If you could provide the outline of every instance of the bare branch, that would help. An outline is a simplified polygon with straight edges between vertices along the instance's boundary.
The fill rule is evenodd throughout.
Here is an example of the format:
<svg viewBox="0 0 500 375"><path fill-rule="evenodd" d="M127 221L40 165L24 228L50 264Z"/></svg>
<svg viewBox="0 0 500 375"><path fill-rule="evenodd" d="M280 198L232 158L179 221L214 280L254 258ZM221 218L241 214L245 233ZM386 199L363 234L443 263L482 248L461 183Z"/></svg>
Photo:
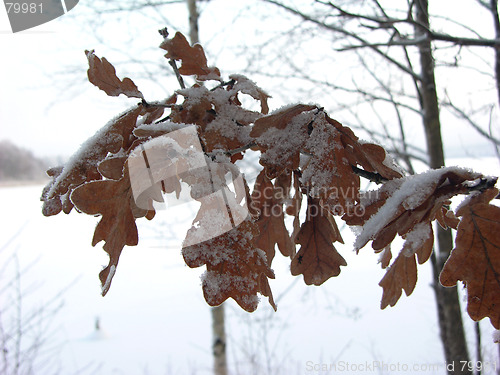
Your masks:
<svg viewBox="0 0 500 375"><path fill-rule="evenodd" d="M362 45L366 45L375 52L396 66L401 70L410 75L416 79L420 81L421 77L420 75L378 48L377 46L371 46L369 42L360 36L341 27L337 26L333 24L328 24L321 21L305 14L297 10L279 2L274 0L263 0L263 1L277 6L295 15L300 17L304 20L315 24L321 27L332 31L337 32L354 39L361 43Z"/></svg>
<svg viewBox="0 0 500 375"><path fill-rule="evenodd" d="M418 27L428 37L423 37L414 39L402 38L394 40L392 37L388 42L376 43L363 43L360 45L347 46L339 51L352 49L369 47L371 48L376 47L400 45L409 46L415 46L428 39L432 41L442 41L452 43L456 45L465 46L494 47L500 46L500 38L490 39L480 37L476 38L458 37L443 33L435 32L425 25L413 19L410 14L406 18L401 19L390 17L386 14L383 8L378 3L378 7L383 13L383 18L362 14L349 12L331 2L325 2L317 0L317 2L324 5L328 5L339 12L339 15L344 17L361 20L366 20L377 24L373 27L365 26L366 27L373 28L378 30L383 29L393 29L396 31L395 25L399 23L403 23ZM496 9L492 4L487 7L490 11L495 12L491 9ZM465 27L463 24L459 26ZM468 28L472 32L474 31Z"/></svg>
<svg viewBox="0 0 500 375"><path fill-rule="evenodd" d="M416 46L421 43L427 41L436 41L449 42L455 45L464 46L491 47L500 47L500 39L479 39L460 37L456 37L445 34L431 32L426 36L422 36L418 38L406 39L395 39L393 38L387 42L369 43L349 46L337 49L339 51L345 51L354 49L397 46Z"/></svg>
<svg viewBox="0 0 500 375"><path fill-rule="evenodd" d="M500 146L500 139L495 137L493 134L487 132L483 129L462 109L454 105L452 101L448 99L441 104L449 108L458 116L463 119L474 129L485 138L490 141L498 147Z"/></svg>

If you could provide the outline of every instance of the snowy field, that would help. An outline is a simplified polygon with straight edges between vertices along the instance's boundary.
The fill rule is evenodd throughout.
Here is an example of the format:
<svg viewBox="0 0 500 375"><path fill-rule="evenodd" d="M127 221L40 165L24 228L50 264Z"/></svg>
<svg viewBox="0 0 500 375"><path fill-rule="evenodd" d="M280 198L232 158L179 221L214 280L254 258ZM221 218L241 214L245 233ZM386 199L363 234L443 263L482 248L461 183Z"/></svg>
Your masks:
<svg viewBox="0 0 500 375"><path fill-rule="evenodd" d="M11 307L1 317L4 331L16 326L17 312L24 319L55 298L55 303L64 302L56 315L50 315L23 336L24 345L28 345L36 332L45 332L47 339L42 346L34 370L34 374L212 374L210 307L204 302L199 276L204 269L191 269L184 265L179 246L190 223L190 206L184 205L162 212L151 223L142 218L139 222L140 246L124 249L112 286L106 297L101 297L98 273L107 262L107 256L98 243L94 249L90 244L97 219L73 212L69 216L62 214L48 218L42 217L39 197L43 186L0 187L2 239L0 243L0 296L2 305ZM409 297L403 296L394 308L379 309L382 289L377 285L384 273L368 245L356 256L352 250L353 236L347 230L342 232L346 243L337 247L348 263L337 278L330 279L322 287L306 287L301 277L290 277L287 260L277 255L273 266L277 279L270 282L279 309L275 314L264 298L255 314L244 313L231 299L226 305L229 365L230 374L333 374L333 364L338 365L336 373L445 374L443 353L439 336L434 295L432 291L430 265L419 266L419 279L414 293ZM477 171L498 176L500 172L498 159L450 160L448 164L473 167ZM498 348L492 343L490 321L482 321L484 362L498 362ZM473 324L466 320L470 349L474 348ZM94 327L97 318L101 328L98 334ZM18 285L22 292L21 305L18 296Z"/></svg>

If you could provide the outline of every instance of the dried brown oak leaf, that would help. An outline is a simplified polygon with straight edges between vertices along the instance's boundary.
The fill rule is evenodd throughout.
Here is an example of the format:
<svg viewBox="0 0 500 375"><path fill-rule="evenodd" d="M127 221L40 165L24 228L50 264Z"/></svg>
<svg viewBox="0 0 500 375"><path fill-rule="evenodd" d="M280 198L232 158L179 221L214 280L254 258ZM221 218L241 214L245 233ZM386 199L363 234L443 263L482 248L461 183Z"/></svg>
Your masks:
<svg viewBox="0 0 500 375"><path fill-rule="evenodd" d="M393 306L397 303L402 293L403 289L408 297L413 291L416 285L417 277L417 268L414 254L408 257L400 253L394 262L389 268L379 284L383 289L383 294L381 304L381 308L383 309L389 305Z"/></svg>
<svg viewBox="0 0 500 375"><path fill-rule="evenodd" d="M133 97L143 99L144 97L135 84L130 78L125 78L121 81L116 75L116 71L113 65L104 57L101 59L95 55L93 50L91 51L86 50L85 53L87 57L89 65L89 68L87 73L89 81L110 96L118 96L122 93L128 97Z"/></svg>
<svg viewBox="0 0 500 375"><path fill-rule="evenodd" d="M359 176L354 173L348 160L346 152L341 142L341 133L326 121L324 111L317 115L312 123L312 131L309 138L305 144L305 150L311 157L307 165L303 170L301 181L308 191L308 195L320 199L323 206L328 208L333 213L338 213L342 214L348 206L354 205L358 200L360 181Z"/></svg>
<svg viewBox="0 0 500 375"><path fill-rule="evenodd" d="M191 46L183 34L178 31L172 39L165 39L159 47L167 51L166 57L175 60L181 60L181 66L179 69L179 73L183 75L196 75L196 78L201 81L210 80L220 80L221 77L219 69L215 67L207 67L207 59L201 45L197 44Z"/></svg>
<svg viewBox="0 0 500 375"><path fill-rule="evenodd" d="M176 106L172 108L170 116L169 115L171 121L176 123L193 124L199 125L202 130L215 118L215 115L212 108L211 96L209 90L204 86L195 85L187 90L179 90L178 93L185 97L184 101L180 106Z"/></svg>
<svg viewBox="0 0 500 375"><path fill-rule="evenodd" d="M341 139L344 150L345 150L347 159L352 166L360 165L366 171L378 173L382 178L391 179L402 177L402 174L390 159L382 147L374 144L360 142L359 139L349 127L344 126L337 121L326 116L326 120L338 130L342 134Z"/></svg>
<svg viewBox="0 0 500 375"><path fill-rule="evenodd" d="M302 225L298 234L294 242L302 246L292 260L291 265L291 271L292 275L296 275L303 274L306 285L320 285L331 277L340 275L340 266L346 266L347 264L344 258L338 253L333 244L335 242L344 243L334 220L330 213L322 208L318 199L308 197L308 204L306 216L306 220Z"/></svg>
<svg viewBox="0 0 500 375"><path fill-rule="evenodd" d="M413 291L416 285L417 279L417 270L415 256L417 256L419 265L425 263L429 258L432 252L434 241L434 236L431 223L427 222L418 224L413 231L411 231L404 235L405 241L403 248L398 256L389 268L379 284L383 289L383 293L381 303L381 308L383 309L388 306L394 306L402 295L402 289L408 297ZM382 268L386 268L392 257L387 245L381 258Z"/></svg>
<svg viewBox="0 0 500 375"><path fill-rule="evenodd" d="M463 217L457 229L456 245L445 265L440 276L440 281L443 286L454 287L459 280L463 281L467 289L467 310L470 316L474 321L478 321L485 317L489 317L492 324L496 329L500 329L500 208L488 203L498 195L498 189L493 188L473 196L466 204L461 205L457 212L457 216Z"/></svg>
<svg viewBox="0 0 500 375"><path fill-rule="evenodd" d="M134 246L138 244L138 233L133 212L135 205L127 169L126 167L124 175L120 180L105 180L89 182L75 189L71 195L71 199L78 210L90 215L100 215L101 219L95 229L92 246L94 246L101 241L105 241L103 248L109 255L110 258L108 266L101 271L99 275L102 286L102 295L104 296L108 291L117 266L122 249L125 245Z"/></svg>
<svg viewBox="0 0 500 375"><path fill-rule="evenodd" d="M251 203L252 207L258 211L258 217L256 221L260 232L255 241L256 246L266 252L267 261L270 266L275 254L275 245L277 244L280 251L284 256L292 256L294 246L284 222L284 212L282 200L280 196L282 190L276 188L266 175L262 170L257 177L255 183Z"/></svg>
<svg viewBox="0 0 500 375"><path fill-rule="evenodd" d="M98 169L99 163L104 160L109 153L116 153L123 149L127 150L130 145L130 135L136 124L137 119L140 114L147 110L141 105L131 109L112 120L95 134L93 137L89 138L63 167L51 172L52 180L44 189L41 200L44 201L42 211L45 216L57 215L63 208L65 213L69 213L72 209L73 205L69 199L69 195L73 189L86 182L103 179Z"/></svg>
<svg viewBox="0 0 500 375"><path fill-rule="evenodd" d="M244 309L249 312L255 311L258 305L258 298L257 293L267 296L272 307L276 310L276 306L268 282L268 278L274 278L274 274L267 264L265 252L255 246L254 239L258 233L258 226L250 220L245 220L238 226L221 235L207 241L184 247L182 251L186 264L192 268L206 264L207 269L202 278L204 296L208 304L212 306L218 306L227 299L231 297Z"/></svg>
<svg viewBox="0 0 500 375"><path fill-rule="evenodd" d="M317 107L312 105L297 104L277 111L269 115L259 118L255 122L250 135L254 139L262 153L260 163L266 168L266 172L269 178L273 178L277 176L287 169L294 170L299 167L300 157L300 152L308 138L311 124L317 114Z"/></svg>

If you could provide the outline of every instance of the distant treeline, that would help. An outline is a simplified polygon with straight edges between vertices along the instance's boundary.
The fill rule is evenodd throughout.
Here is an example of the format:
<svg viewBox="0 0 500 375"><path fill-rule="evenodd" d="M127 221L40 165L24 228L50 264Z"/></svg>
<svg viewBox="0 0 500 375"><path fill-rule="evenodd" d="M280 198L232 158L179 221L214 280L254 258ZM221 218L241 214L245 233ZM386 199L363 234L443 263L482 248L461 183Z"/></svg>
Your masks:
<svg viewBox="0 0 500 375"><path fill-rule="evenodd" d="M2 140L0 143L0 182L21 181L39 181L47 178L45 171L47 168L47 163L39 158L38 158L30 151L17 146L8 140Z"/></svg>

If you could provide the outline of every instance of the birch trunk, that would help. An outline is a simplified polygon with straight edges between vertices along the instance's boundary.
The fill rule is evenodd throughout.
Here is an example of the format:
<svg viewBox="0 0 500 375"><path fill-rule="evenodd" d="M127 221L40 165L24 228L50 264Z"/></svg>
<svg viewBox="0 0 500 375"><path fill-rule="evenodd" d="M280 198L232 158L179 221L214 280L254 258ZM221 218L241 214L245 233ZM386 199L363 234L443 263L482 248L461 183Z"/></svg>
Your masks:
<svg viewBox="0 0 500 375"><path fill-rule="evenodd" d="M214 358L214 375L227 375L226 341L225 328L225 324L224 303L211 309L212 321L212 336L213 334L212 350ZM199 43L199 30L198 23L199 15L197 7L197 0L187 0L187 4L189 15L189 33L191 44Z"/></svg>
<svg viewBox="0 0 500 375"><path fill-rule="evenodd" d="M438 249L437 256L433 259L434 287L437 304L440 333L444 349L447 364L454 363L454 371L447 370L449 374L472 374L466 368L461 372L460 361L470 361L469 357L463 324L461 310L456 286L452 288L444 288L439 283L439 274L453 247L451 231L437 227L437 239ZM418 45L421 69L421 81L419 87L423 117L430 167L436 169L445 165L440 122L439 107L435 79L434 60L431 47L431 40L428 38ZM416 0L415 5L416 21L425 28L416 27L416 35L425 33L424 28L429 29L428 0Z"/></svg>

